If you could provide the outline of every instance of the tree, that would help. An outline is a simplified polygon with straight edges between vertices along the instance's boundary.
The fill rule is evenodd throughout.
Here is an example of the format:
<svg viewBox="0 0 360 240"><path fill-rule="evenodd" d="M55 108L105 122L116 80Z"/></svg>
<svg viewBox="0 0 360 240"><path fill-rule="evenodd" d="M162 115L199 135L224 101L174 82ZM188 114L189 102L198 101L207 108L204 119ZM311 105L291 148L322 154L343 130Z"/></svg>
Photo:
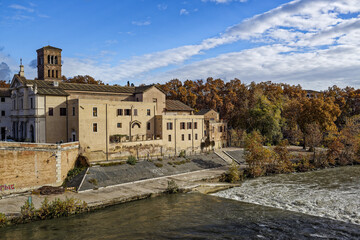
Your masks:
<svg viewBox="0 0 360 240"><path fill-rule="evenodd" d="M0 88L9 88L10 87L10 83L9 83L4 80L0 80Z"/></svg>
<svg viewBox="0 0 360 240"><path fill-rule="evenodd" d="M75 76L72 78L68 78L64 80L62 80L66 83L74 83L87 84L104 85L106 85L100 80L96 80L92 77L88 75L83 76L81 75L77 75L79 76Z"/></svg>

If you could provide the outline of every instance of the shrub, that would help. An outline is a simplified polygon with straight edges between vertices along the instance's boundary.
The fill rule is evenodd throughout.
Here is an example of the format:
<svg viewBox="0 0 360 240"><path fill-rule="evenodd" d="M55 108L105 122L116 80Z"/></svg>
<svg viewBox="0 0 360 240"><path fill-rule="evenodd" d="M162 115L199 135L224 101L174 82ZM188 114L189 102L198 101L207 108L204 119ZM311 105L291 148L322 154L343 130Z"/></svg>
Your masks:
<svg viewBox="0 0 360 240"><path fill-rule="evenodd" d="M186 156L186 151L184 150L182 150L179 155L179 157L185 158Z"/></svg>
<svg viewBox="0 0 360 240"><path fill-rule="evenodd" d="M131 155L132 156L129 156L126 163L131 165L135 165L137 161L135 157Z"/></svg>
<svg viewBox="0 0 360 240"><path fill-rule="evenodd" d="M163 167L163 164L161 163L154 163L155 166L159 168Z"/></svg>
<svg viewBox="0 0 360 240"><path fill-rule="evenodd" d="M173 194L178 192L179 191L179 187L178 186L174 180L170 180L169 182L168 180L168 185L166 190L165 192L169 194Z"/></svg>
<svg viewBox="0 0 360 240"><path fill-rule="evenodd" d="M8 221L5 215L6 214L0 213L0 228L6 226L8 223Z"/></svg>
<svg viewBox="0 0 360 240"><path fill-rule="evenodd" d="M275 156L275 167L274 172L277 173L289 173L294 171L294 169L291 160L290 161L291 156L287 148L288 142L287 140L283 140L274 148Z"/></svg>
<svg viewBox="0 0 360 240"><path fill-rule="evenodd" d="M309 157L305 156L302 156L302 157L298 162L294 164L294 167L297 172L305 172L313 169L314 168L312 164L310 162Z"/></svg>
<svg viewBox="0 0 360 240"><path fill-rule="evenodd" d="M21 217L24 222L27 222L34 219L36 217L35 210L34 206L32 202L30 204L29 199L27 200L26 200L24 205L21 208Z"/></svg>
<svg viewBox="0 0 360 240"><path fill-rule="evenodd" d="M97 179L93 178L92 178L88 180L88 182L96 186L98 185L98 183Z"/></svg>
<svg viewBox="0 0 360 240"><path fill-rule="evenodd" d="M243 171L241 171L239 170L239 166L233 161L227 172L222 175L220 179L220 181L233 183L239 181L239 180L243 180Z"/></svg>

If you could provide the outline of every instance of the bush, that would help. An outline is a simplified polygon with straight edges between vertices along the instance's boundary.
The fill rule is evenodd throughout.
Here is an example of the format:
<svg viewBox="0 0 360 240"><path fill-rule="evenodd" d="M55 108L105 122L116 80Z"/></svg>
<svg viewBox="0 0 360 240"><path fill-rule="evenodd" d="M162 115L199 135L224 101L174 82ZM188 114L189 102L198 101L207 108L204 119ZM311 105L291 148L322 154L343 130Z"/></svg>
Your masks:
<svg viewBox="0 0 360 240"><path fill-rule="evenodd" d="M161 163L154 163L155 166L159 168L163 167L163 164Z"/></svg>
<svg viewBox="0 0 360 240"><path fill-rule="evenodd" d="M34 219L36 217L35 210L34 206L32 202L30 204L29 200L26 200L25 204L21 207L21 215L22 221L27 222Z"/></svg>
<svg viewBox="0 0 360 240"><path fill-rule="evenodd" d="M233 161L227 172L222 175L220 179L220 181L232 183L237 182L240 180L243 180L243 171L241 171L239 170L239 166Z"/></svg>
<svg viewBox="0 0 360 240"><path fill-rule="evenodd" d="M135 165L137 161L135 157L131 155L130 157L129 155L127 162L126 163L131 165Z"/></svg>
<svg viewBox="0 0 360 240"><path fill-rule="evenodd" d="M8 221L5 215L6 214L0 213L0 228L6 226L8 223Z"/></svg>
<svg viewBox="0 0 360 240"><path fill-rule="evenodd" d="M168 185L166 190L165 192L169 194L173 194L178 192L179 191L179 187L178 186L174 180L170 180L169 182L168 180Z"/></svg>
<svg viewBox="0 0 360 240"><path fill-rule="evenodd" d="M296 163L294 165L295 170L298 172L305 172L313 169L314 167L310 162L309 158L306 156L302 156L301 160L300 160Z"/></svg>
<svg viewBox="0 0 360 240"><path fill-rule="evenodd" d="M98 183L97 179L93 178L92 178L88 180L88 182L96 186L98 185Z"/></svg>
<svg viewBox="0 0 360 240"><path fill-rule="evenodd" d="M186 151L184 150L182 150L179 155L179 157L185 158L186 156Z"/></svg>

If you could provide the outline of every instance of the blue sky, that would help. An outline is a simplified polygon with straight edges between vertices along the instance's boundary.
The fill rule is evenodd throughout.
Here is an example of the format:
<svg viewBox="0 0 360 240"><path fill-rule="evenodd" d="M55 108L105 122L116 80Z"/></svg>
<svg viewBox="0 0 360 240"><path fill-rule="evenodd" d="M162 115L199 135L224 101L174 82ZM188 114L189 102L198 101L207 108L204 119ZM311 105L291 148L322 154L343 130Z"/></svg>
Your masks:
<svg viewBox="0 0 360 240"><path fill-rule="evenodd" d="M36 57L36 49L48 45L63 48L63 74L68 77L87 74L110 84L124 84L129 81L135 84L165 82L175 78L182 80L191 79L205 79L209 77L218 77L228 80L238 78L246 83L263 81L284 82L318 90L334 85L360 87L360 0L298 0L294 1L274 0L193 0L189 1L111 0L100 1L90 0L54 1L31 0L33 1L0 0L0 78L8 80L18 71L19 59L23 59L26 77L30 79L36 77L36 70L31 63Z"/></svg>

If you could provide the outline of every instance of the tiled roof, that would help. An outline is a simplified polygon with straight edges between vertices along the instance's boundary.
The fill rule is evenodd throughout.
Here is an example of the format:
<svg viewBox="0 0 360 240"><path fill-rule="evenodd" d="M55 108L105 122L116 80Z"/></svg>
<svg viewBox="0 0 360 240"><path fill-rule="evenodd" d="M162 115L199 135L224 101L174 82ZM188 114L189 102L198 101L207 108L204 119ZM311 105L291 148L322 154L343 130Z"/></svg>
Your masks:
<svg viewBox="0 0 360 240"><path fill-rule="evenodd" d="M176 100L166 100L166 111L192 111L195 110L180 101Z"/></svg>
<svg viewBox="0 0 360 240"><path fill-rule="evenodd" d="M11 95L11 90L8 88L0 88L0 97L10 97Z"/></svg>
<svg viewBox="0 0 360 240"><path fill-rule="evenodd" d="M22 82L27 84L32 85L36 84L38 89L39 94L50 95L70 95L65 91L74 91L97 92L105 92L120 93L124 93L131 94L144 92L155 85L150 85L138 87L117 86L105 85L88 84L72 83L67 83L59 82L59 86L55 87L52 81L36 80L28 80L22 77L17 76Z"/></svg>
<svg viewBox="0 0 360 240"><path fill-rule="evenodd" d="M202 109L198 112L194 114L197 115L204 115L213 109Z"/></svg>
<svg viewBox="0 0 360 240"><path fill-rule="evenodd" d="M57 48L49 45L44 47L43 47L37 50L43 49L47 49L50 48L50 49L63 50L59 48Z"/></svg>

